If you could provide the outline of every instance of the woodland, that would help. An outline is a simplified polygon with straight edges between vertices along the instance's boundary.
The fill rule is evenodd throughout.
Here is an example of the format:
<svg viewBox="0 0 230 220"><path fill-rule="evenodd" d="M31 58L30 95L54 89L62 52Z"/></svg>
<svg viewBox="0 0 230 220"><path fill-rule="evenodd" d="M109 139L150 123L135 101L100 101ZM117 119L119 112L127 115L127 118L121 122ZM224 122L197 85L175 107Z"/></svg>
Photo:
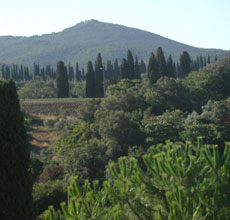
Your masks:
<svg viewBox="0 0 230 220"><path fill-rule="evenodd" d="M19 219L54 220L76 220L80 219L115 220L128 219L132 220L167 219L196 220L200 219L225 220L230 219L230 85L230 60L229 55L221 59L203 56L191 57L186 51L182 51L179 62L174 62L171 56L166 59L163 50L159 47L155 53L150 54L148 62L140 61L128 50L127 55L120 63L116 60L103 63L101 53L97 55L95 62L89 61L86 68L80 69L77 62L75 68L59 60L55 69L48 66L42 67L35 63L31 72L28 67L13 65L2 65L0 87L0 147L0 173L5 177L0 180L0 206L5 220ZM30 141L30 133L37 116L21 110L23 101L30 100L37 102L44 100L51 102L55 99L59 102L76 102L71 111L49 112L49 117L41 122L54 136L49 147L43 148L37 151ZM15 199L12 204L12 195Z"/></svg>

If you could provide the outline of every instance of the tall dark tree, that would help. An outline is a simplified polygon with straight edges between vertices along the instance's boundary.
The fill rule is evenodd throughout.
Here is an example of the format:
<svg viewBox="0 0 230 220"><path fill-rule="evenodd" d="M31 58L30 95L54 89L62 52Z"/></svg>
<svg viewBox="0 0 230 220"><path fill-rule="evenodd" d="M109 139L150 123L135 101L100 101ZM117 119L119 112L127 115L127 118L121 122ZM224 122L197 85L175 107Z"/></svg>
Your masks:
<svg viewBox="0 0 230 220"><path fill-rule="evenodd" d="M69 81L73 81L74 79L74 69L69 62L68 69L68 77Z"/></svg>
<svg viewBox="0 0 230 220"><path fill-rule="evenodd" d="M33 220L32 211L32 179L29 171L30 161L30 149L27 140L26 131L24 125L23 115L20 110L19 102L14 82L11 80L8 82L0 81L0 142L0 172L1 176L0 181L0 219L5 220Z"/></svg>
<svg viewBox="0 0 230 220"><path fill-rule="evenodd" d="M116 60L115 58L114 65L114 74L113 74L115 79L118 79L120 74L120 68L118 62L117 58Z"/></svg>
<svg viewBox="0 0 230 220"><path fill-rule="evenodd" d="M141 79L140 71L139 64L137 56L136 55L134 67L135 75L135 79Z"/></svg>
<svg viewBox="0 0 230 220"><path fill-rule="evenodd" d="M34 63L34 67L33 71L34 75L34 79L37 79L35 78L40 77L40 69L39 64Z"/></svg>
<svg viewBox="0 0 230 220"><path fill-rule="evenodd" d="M173 62L171 55L170 55L167 61L167 66L168 76L171 77L175 77L175 72Z"/></svg>
<svg viewBox="0 0 230 220"><path fill-rule="evenodd" d="M90 60L87 65L87 70L85 78L86 76L86 97L96 97L95 84L95 75L92 62Z"/></svg>
<svg viewBox="0 0 230 220"><path fill-rule="evenodd" d="M140 72L142 73L146 73L147 69L146 71L146 65L144 61L142 60L141 59L140 66Z"/></svg>
<svg viewBox="0 0 230 220"><path fill-rule="evenodd" d="M160 77L158 70L158 63L154 55L154 53L151 53L148 64L148 76L149 80L153 83L155 83Z"/></svg>
<svg viewBox="0 0 230 220"><path fill-rule="evenodd" d="M75 78L77 82L80 82L82 79L81 75L81 71L79 69L78 61L76 64L75 75L76 73Z"/></svg>
<svg viewBox="0 0 230 220"><path fill-rule="evenodd" d="M200 68L203 68L204 67L203 58L202 54L200 54Z"/></svg>
<svg viewBox="0 0 230 220"><path fill-rule="evenodd" d="M131 51L129 50L128 49L127 56L127 69L128 73L127 71L128 77L130 79L134 79L135 77L134 62L133 56Z"/></svg>
<svg viewBox="0 0 230 220"><path fill-rule="evenodd" d="M19 81L23 81L24 79L24 70L22 65L21 63L19 70Z"/></svg>
<svg viewBox="0 0 230 220"><path fill-rule="evenodd" d="M190 71L191 73L191 60L189 55L187 51L183 51L183 52L180 57L180 65L182 76L183 77L185 77Z"/></svg>
<svg viewBox="0 0 230 220"><path fill-rule="evenodd" d="M128 71L128 65L127 60L123 58L122 61L121 65L120 66L120 78L122 79L126 79L124 78L128 79L129 78Z"/></svg>
<svg viewBox="0 0 230 220"><path fill-rule="evenodd" d="M57 97L60 98L68 97L69 95L69 86L67 73L67 69L63 61L59 61L57 64L56 78L57 86Z"/></svg>
<svg viewBox="0 0 230 220"><path fill-rule="evenodd" d="M82 80L85 81L86 79L85 72L84 68L82 68L81 75Z"/></svg>
<svg viewBox="0 0 230 220"><path fill-rule="evenodd" d="M210 61L210 56L208 54L207 63L208 64L212 63Z"/></svg>
<svg viewBox="0 0 230 220"><path fill-rule="evenodd" d="M95 65L95 85L96 93L96 97L104 97L104 77L103 72L104 74L104 68L102 62L101 54L99 53L97 56L96 62Z"/></svg>
<svg viewBox="0 0 230 220"><path fill-rule="evenodd" d="M158 63L158 72L161 77L163 76L167 76L168 75L166 62L165 59L164 53L161 47L158 47L156 55L156 59Z"/></svg>
<svg viewBox="0 0 230 220"><path fill-rule="evenodd" d="M197 66L196 64L197 68L196 71L199 71L200 67L201 69L200 64L200 60L198 55L197 58L197 63L196 61Z"/></svg>
<svg viewBox="0 0 230 220"><path fill-rule="evenodd" d="M47 65L45 69L45 74L47 79L48 77L48 79L52 77L51 70L51 66L49 65Z"/></svg>
<svg viewBox="0 0 230 220"><path fill-rule="evenodd" d="M106 66L105 77L104 75L105 79L109 79L109 80L114 78L114 71L113 66L111 60L108 60Z"/></svg>

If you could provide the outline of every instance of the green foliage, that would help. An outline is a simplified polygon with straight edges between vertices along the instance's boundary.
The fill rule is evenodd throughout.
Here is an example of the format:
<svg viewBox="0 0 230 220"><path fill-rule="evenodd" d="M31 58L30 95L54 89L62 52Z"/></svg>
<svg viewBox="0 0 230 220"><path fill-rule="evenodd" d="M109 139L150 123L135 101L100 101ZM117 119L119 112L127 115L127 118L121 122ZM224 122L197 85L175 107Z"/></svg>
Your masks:
<svg viewBox="0 0 230 220"><path fill-rule="evenodd" d="M65 182L60 180L56 180L54 181L50 181L40 184L35 184L33 187L33 196L34 212L35 216L39 216L43 212L51 205L55 207L55 209L61 208L60 207L60 203L67 200L67 196L66 191L67 186Z"/></svg>
<svg viewBox="0 0 230 220"><path fill-rule="evenodd" d="M111 158L115 159L119 157L120 156L124 156L128 154L128 148L134 145L141 145L145 143L145 138L143 132L141 132L139 125L134 121L131 118L129 113L126 113L122 111L116 110L118 111L109 111L104 117L100 118L99 125L99 132L108 147L107 152L107 153Z"/></svg>
<svg viewBox="0 0 230 220"><path fill-rule="evenodd" d="M32 182L31 173L29 172L30 160L30 152L29 145L27 142L26 131L24 125L24 119L20 109L18 97L16 90L15 83L11 80L8 82L4 81L0 81L0 152L0 172L1 176L0 181L0 196L1 218L5 220L20 219L30 220L33 219L31 206L32 202Z"/></svg>
<svg viewBox="0 0 230 220"><path fill-rule="evenodd" d="M180 141L180 134L184 129L184 125L185 115L182 111L178 110L176 110L171 112L167 111L161 115L149 118L149 117L145 119L143 123L144 125L144 129L146 133L147 139L147 143L150 145L155 145L159 143L165 143L165 140L170 139L170 141L174 142L176 141Z"/></svg>
<svg viewBox="0 0 230 220"><path fill-rule="evenodd" d="M72 219L112 219L116 220L121 219L140 219L144 220L157 219L186 219L190 220L205 219L217 219L224 220L229 218L230 212L230 197L228 197L230 184L230 144L226 143L224 151L221 155L216 145L203 145L200 137L196 146L191 146L188 142L184 145L176 145L168 142L164 145L159 145L150 148L148 152L142 157L147 168L147 176L139 167L136 159L121 157L116 165L114 162L109 163L109 168L113 178L104 182L101 190L95 181L91 186L87 180L82 188L81 188L77 179L72 180L69 187L70 201L68 206L63 202L61 211L56 212L51 206L44 214L45 220Z"/></svg>
<svg viewBox="0 0 230 220"><path fill-rule="evenodd" d="M74 83L71 83L70 86L70 92L73 97L81 98L85 98L85 81L78 81Z"/></svg>
<svg viewBox="0 0 230 220"><path fill-rule="evenodd" d="M149 104L151 108L150 109L151 113L157 114L161 114L166 110L172 110L179 109L183 111L187 111L191 110L189 90L183 85L181 80L179 79L170 78L166 77L163 77L159 79L151 90L147 90L145 94L147 103Z"/></svg>
<svg viewBox="0 0 230 220"><path fill-rule="evenodd" d="M124 94L128 89L132 89L134 88L138 89L140 87L141 81L139 80L137 80L123 79L118 82L118 83L111 85L107 88L106 95L108 96Z"/></svg>
<svg viewBox="0 0 230 220"><path fill-rule="evenodd" d="M65 66L63 61L59 61L57 64L56 76L57 90L57 97L60 98L64 98L69 96L69 85L68 81L67 70L66 66Z"/></svg>
<svg viewBox="0 0 230 220"><path fill-rule="evenodd" d="M51 82L45 82L40 80L36 80L34 81L28 81L19 89L18 94L20 99L29 99L48 98L53 98L57 97L57 92L54 83L50 81Z"/></svg>

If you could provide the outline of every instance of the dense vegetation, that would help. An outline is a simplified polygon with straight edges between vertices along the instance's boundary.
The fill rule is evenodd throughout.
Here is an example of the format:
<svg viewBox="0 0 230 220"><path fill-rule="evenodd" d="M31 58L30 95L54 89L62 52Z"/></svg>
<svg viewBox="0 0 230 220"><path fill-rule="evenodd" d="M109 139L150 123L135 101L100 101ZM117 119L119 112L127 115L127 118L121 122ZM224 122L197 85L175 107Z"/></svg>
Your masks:
<svg viewBox="0 0 230 220"><path fill-rule="evenodd" d="M106 70L103 65L101 56L99 53L94 68L93 63L89 60L84 82L74 82L77 77L78 69L76 64L76 75L72 78L68 75L70 86L70 93L79 91L92 99L84 99L71 116L63 114L56 118L50 119L44 123L55 133L56 137L51 147L31 156L31 167L34 184L33 190L34 206L34 212L37 217L49 219L156 219L229 219L229 213L229 178L229 144L224 143L230 139L229 131L230 125L230 59L226 58L210 64L210 60L201 64L205 59L201 56L196 60L192 60L186 51L181 54L180 63L175 64L170 56L166 60L163 50L159 47L156 54L151 53L145 74L141 70L142 62L138 63L138 57L134 59L130 49L120 65L120 72L116 79L107 79L107 85L103 76L109 68L114 71L117 67L109 62ZM44 81L40 79L31 82L43 85L37 89L37 94L57 94L58 89L54 82ZM55 209L60 209L59 202L67 199L68 207L63 202L61 206L62 212L56 212L51 208L43 214L48 205L53 205ZM71 66L66 67L62 61L62 73L69 69L69 73L75 74ZM20 95L26 93L26 86L20 87L20 81L18 87ZM67 196L66 190L69 180L71 180ZM202 136L203 145L200 138L197 145L197 136ZM86 83L79 88L77 84Z"/></svg>

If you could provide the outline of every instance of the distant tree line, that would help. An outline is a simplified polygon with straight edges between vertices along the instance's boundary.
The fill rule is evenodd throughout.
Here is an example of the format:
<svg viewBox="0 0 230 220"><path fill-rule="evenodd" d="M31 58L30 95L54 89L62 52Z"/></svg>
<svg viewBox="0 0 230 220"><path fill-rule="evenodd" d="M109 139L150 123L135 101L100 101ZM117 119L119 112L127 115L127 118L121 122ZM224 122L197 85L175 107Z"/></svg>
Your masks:
<svg viewBox="0 0 230 220"><path fill-rule="evenodd" d="M160 46L156 51L156 55L152 52L150 55L147 66L143 60L139 61L137 56L134 57L130 50L127 51L127 57L122 59L120 65L117 58L113 63L111 60L107 60L106 65L102 62L102 58L100 52L97 56L94 65L92 61L88 61L86 72L84 68L80 69L77 61L74 68L70 63L66 66L62 60L58 62L56 70L49 65L42 67L37 63L34 63L32 69L26 66L14 64L12 65L2 65L1 70L1 78L8 80L10 78L17 82L22 82L35 80L48 81L57 81L57 97L69 97L69 87L68 82L79 82L84 81L86 82L85 95L87 97L104 97L106 88L108 85L116 83L121 79L141 79L141 73L147 73L147 77L149 78L150 82L154 83L159 79L164 76L176 78L184 78L190 71L197 71L202 68L211 63L210 56L204 56L201 54L194 59L185 51L182 52L179 62L174 62L170 54L166 60L163 50ZM217 61L217 55L214 60Z"/></svg>

